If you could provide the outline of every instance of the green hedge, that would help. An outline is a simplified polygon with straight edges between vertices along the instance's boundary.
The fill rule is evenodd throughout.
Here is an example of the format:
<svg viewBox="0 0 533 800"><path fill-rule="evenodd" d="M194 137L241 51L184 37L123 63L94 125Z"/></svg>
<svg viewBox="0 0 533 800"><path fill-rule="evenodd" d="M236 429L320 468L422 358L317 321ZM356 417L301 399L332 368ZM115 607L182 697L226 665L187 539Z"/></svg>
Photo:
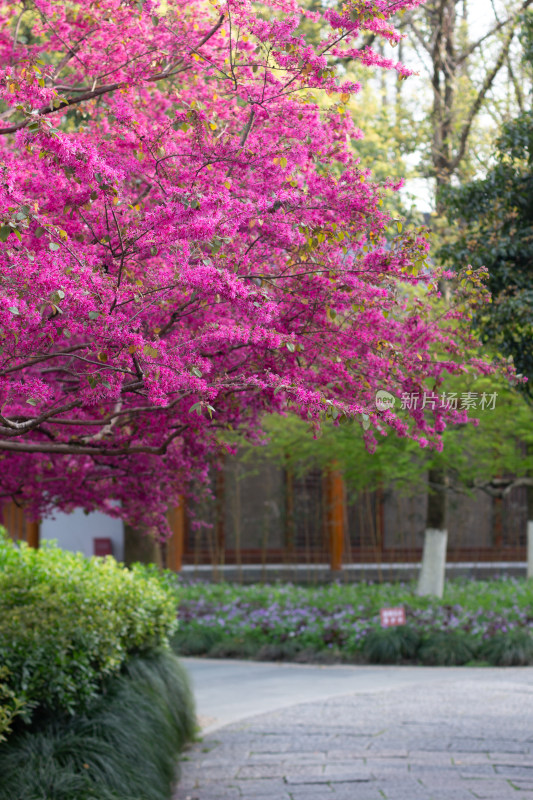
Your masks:
<svg viewBox="0 0 533 800"><path fill-rule="evenodd" d="M48 545L37 551L22 544L16 546L0 530L0 668L4 668L3 688L0 692L0 736L6 730L15 711L19 711L26 724L35 718L36 712L53 712L78 713L88 708L109 676L117 675L128 657L145 654L159 647L165 647L176 628L176 597L169 587L140 571L126 569L111 559L88 558Z"/></svg>

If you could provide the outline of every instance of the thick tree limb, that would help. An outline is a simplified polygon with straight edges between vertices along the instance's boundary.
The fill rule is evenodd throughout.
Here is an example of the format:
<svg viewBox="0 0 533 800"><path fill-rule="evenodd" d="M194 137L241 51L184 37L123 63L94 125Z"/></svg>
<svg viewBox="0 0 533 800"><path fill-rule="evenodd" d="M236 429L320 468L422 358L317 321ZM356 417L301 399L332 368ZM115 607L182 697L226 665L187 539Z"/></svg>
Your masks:
<svg viewBox="0 0 533 800"><path fill-rule="evenodd" d="M481 106L497 75L507 58L515 31L513 28L507 35L498 57L493 67L487 75L468 113L460 134L459 145L458 149L450 165L450 172L455 171L464 156L471 128L474 120L481 107ZM529 5L533 0L527 0Z"/></svg>
<svg viewBox="0 0 533 800"><path fill-rule="evenodd" d="M156 447L145 445L136 445L120 447L107 447L103 445L97 445L91 446L86 444L66 443L31 442L0 440L0 451L8 451L12 452L67 455L81 455L104 456L110 457L140 454L164 455L170 443L180 435L181 431L171 433L160 446Z"/></svg>

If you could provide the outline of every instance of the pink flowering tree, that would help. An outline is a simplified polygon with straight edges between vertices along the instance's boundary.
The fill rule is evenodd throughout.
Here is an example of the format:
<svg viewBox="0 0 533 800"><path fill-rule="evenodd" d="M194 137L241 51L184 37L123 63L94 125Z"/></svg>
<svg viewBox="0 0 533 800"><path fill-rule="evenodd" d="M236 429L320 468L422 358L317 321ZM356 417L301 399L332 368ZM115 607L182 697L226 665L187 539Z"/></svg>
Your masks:
<svg viewBox="0 0 533 800"><path fill-rule="evenodd" d="M482 299L478 274L469 275L452 306L436 307L439 274L425 263L428 246L424 232L392 232L382 201L390 186L376 185L358 162L356 140L362 135L345 107L360 85L343 81L336 64L345 56L408 78L409 70L357 44L369 32L394 43L400 38L390 19L421 0L352 0L337 10L314 13L299 8L294 0L211 0L167 0L163 14L154 0L28 0L3 6L0 39L0 261L0 495L25 505L35 517L55 508L100 508L134 522L164 527L164 512L194 480L204 480L208 462L220 449L223 430L258 431L262 412L293 409L317 429L325 417L362 422L369 448L376 428L437 445L446 425L464 418L452 409L377 409L375 392L384 387L398 396L438 387L445 374L484 366L462 355L472 343L465 314L467 295L473 288ZM319 45L309 46L301 29L319 29Z"/></svg>

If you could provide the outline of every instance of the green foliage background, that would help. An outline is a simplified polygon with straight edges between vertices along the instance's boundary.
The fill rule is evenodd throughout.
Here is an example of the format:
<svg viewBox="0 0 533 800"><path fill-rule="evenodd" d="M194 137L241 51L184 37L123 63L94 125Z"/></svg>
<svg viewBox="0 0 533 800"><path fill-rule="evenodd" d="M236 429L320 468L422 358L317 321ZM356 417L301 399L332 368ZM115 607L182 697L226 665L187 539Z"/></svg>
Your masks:
<svg viewBox="0 0 533 800"><path fill-rule="evenodd" d="M466 375L446 382L445 390L459 393L497 394L494 409L472 409L468 415L479 422L446 429L443 434L443 451L421 447L416 443L392 434L385 436L376 435L378 446L374 453L369 452L364 444L362 427L358 422L342 424L324 423L319 437L314 439L306 422L291 415L284 417L271 416L264 420L264 447L241 443L244 460L251 463L260 456L302 474L313 468L329 469L333 462L342 470L349 490L354 497L363 490L372 490L381 485L392 486L404 494L415 494L426 483L426 470L438 468L446 471L451 487L469 493L476 486L489 482L495 475L512 474L525 477L533 471L533 431L531 406L521 394L504 379L489 376L475 380ZM401 403L397 397L396 407Z"/></svg>

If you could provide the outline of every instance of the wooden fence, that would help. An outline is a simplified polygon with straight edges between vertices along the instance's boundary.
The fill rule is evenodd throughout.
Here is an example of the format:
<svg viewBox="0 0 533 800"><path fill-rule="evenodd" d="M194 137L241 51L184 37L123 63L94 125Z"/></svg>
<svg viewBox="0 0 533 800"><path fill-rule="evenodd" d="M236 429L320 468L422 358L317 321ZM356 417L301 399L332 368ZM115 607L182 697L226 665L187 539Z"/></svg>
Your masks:
<svg viewBox="0 0 533 800"><path fill-rule="evenodd" d="M215 488L213 497L189 508L176 535L183 538L182 562L189 565L212 564L329 564L335 571L345 563L378 563L417 562L421 557L426 518L427 494L423 486L418 493L408 496L386 487L354 496L349 494L339 472L324 474L316 470L295 474L267 462L244 464L229 458L223 471L213 481ZM446 524L448 531L448 560L452 562L471 561L524 561L526 557L527 490L518 488L502 501L478 491L473 497L452 493L447 497Z"/></svg>

